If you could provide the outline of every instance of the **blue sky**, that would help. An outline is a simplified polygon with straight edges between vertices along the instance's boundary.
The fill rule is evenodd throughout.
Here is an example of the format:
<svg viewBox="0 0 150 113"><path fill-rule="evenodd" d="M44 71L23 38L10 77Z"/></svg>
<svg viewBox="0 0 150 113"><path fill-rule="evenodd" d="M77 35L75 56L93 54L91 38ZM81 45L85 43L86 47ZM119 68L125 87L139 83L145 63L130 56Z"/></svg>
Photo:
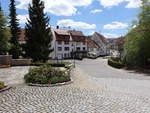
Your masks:
<svg viewBox="0 0 150 113"><path fill-rule="evenodd" d="M80 30L84 32L84 34L89 35L96 31L102 34L108 38L115 38L124 35L128 32L128 29L131 24L131 22L137 18L137 13L138 15L140 4L141 6L141 1L139 0L43 0L45 3L45 11L50 18L51 18L50 25L56 27L56 25L59 25L61 29L62 28L66 28L70 26L71 26L71 29ZM17 8L18 18L20 21L20 27L24 27L24 23L26 22L26 18L28 18L28 13L27 8L28 10L28 4L32 1L30 0L16 0L16 4ZM7 16L9 12L8 10L9 0L1 0L2 7Z"/></svg>

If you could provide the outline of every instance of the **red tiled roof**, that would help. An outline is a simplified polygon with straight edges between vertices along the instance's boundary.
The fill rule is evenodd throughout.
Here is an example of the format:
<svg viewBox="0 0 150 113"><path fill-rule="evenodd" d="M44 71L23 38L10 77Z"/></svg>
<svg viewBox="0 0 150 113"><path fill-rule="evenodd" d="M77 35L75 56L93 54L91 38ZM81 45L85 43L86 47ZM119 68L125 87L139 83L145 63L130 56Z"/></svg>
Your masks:
<svg viewBox="0 0 150 113"><path fill-rule="evenodd" d="M103 43L107 44L108 43L107 39L101 34L96 32L93 34L100 38L103 42Z"/></svg>
<svg viewBox="0 0 150 113"><path fill-rule="evenodd" d="M67 32L69 31L58 29L54 29L55 30L53 31L59 35L71 35Z"/></svg>
<svg viewBox="0 0 150 113"><path fill-rule="evenodd" d="M59 41L70 41L70 36L68 35L60 35L56 34L56 40Z"/></svg>
<svg viewBox="0 0 150 113"><path fill-rule="evenodd" d="M86 42L86 38L84 34L82 33L84 32L78 31L73 30L71 31L67 31L70 33L72 37L72 41L79 42Z"/></svg>
<svg viewBox="0 0 150 113"><path fill-rule="evenodd" d="M83 32L79 31L71 30L73 31L69 30L71 31L67 31L73 36L84 36Z"/></svg>
<svg viewBox="0 0 150 113"><path fill-rule="evenodd" d="M92 40L91 39L90 37L87 37L87 47L90 48L99 48L101 47Z"/></svg>
<svg viewBox="0 0 150 113"><path fill-rule="evenodd" d="M119 44L123 44L125 39L124 37L120 37L118 38L114 38L106 39L110 42L108 43L115 43L119 45Z"/></svg>
<svg viewBox="0 0 150 113"><path fill-rule="evenodd" d="M56 41L70 41L70 33L69 35L68 31L59 29L53 29L55 33L56 39Z"/></svg>
<svg viewBox="0 0 150 113"><path fill-rule="evenodd" d="M25 37L25 30L21 28L20 31L20 33L18 41L25 41L26 40Z"/></svg>

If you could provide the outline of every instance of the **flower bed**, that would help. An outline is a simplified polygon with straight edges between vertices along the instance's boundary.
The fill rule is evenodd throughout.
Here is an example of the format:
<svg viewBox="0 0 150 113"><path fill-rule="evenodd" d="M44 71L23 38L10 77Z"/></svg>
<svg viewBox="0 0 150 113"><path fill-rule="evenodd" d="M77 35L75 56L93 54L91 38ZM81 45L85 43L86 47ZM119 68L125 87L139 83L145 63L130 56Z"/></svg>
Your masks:
<svg viewBox="0 0 150 113"><path fill-rule="evenodd" d="M26 74L24 78L26 83L41 84L53 84L67 82L71 80L70 77L70 71L68 70L63 71L58 69L56 69L52 67L49 65L42 65L42 66L31 68L33 69L30 69L28 74Z"/></svg>
<svg viewBox="0 0 150 113"><path fill-rule="evenodd" d="M35 62L30 65L35 66L39 66L48 65L54 67L60 67L71 68L72 64L68 62L64 62L56 63L43 63L39 62Z"/></svg>

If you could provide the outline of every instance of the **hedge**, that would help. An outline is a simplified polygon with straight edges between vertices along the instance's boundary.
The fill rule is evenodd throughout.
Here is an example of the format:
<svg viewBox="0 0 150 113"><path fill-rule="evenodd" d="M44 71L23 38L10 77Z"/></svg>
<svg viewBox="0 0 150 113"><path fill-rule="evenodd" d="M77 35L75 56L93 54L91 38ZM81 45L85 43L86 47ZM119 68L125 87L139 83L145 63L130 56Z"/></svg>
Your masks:
<svg viewBox="0 0 150 113"><path fill-rule="evenodd" d="M67 62L57 63L44 63L37 62L30 64L33 66L37 66L48 65L54 67L67 67L71 66L71 63Z"/></svg>
<svg viewBox="0 0 150 113"><path fill-rule="evenodd" d="M119 58L114 59L116 58L112 58L108 59L108 65L109 65L115 68L119 68L119 69L124 67L124 64L119 60L117 59Z"/></svg>

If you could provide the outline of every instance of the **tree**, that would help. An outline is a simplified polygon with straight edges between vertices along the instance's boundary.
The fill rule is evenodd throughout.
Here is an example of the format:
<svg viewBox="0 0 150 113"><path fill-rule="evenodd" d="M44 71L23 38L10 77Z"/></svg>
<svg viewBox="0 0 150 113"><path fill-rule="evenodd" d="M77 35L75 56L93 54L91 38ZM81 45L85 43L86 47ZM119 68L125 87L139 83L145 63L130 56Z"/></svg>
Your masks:
<svg viewBox="0 0 150 113"><path fill-rule="evenodd" d="M6 55L10 48L10 45L9 40L11 35L9 31L10 31L9 28L7 28L6 24L7 26L7 22L3 15L3 12L0 5L0 54L2 55Z"/></svg>
<svg viewBox="0 0 150 113"><path fill-rule="evenodd" d="M124 59L126 64L128 65L139 66L145 66L148 61L148 60L150 57L150 28L150 4L148 0L142 0L142 4L141 11L139 14L137 23L136 23L135 27L130 30L126 37L125 46L125 59Z"/></svg>
<svg viewBox="0 0 150 113"><path fill-rule="evenodd" d="M44 12L44 2L43 2L40 0L32 0L32 4L29 4L29 19L27 23L26 24L25 33L27 40L25 51L27 56L33 59L33 61L47 62L46 61L48 60L49 56L49 55L52 51L51 47L51 43L52 39L51 30L49 26L49 19Z"/></svg>
<svg viewBox="0 0 150 113"><path fill-rule="evenodd" d="M10 28L12 36L10 41L12 45L12 48L10 49L10 53L12 56L12 57L16 59L17 57L18 59L21 53L20 48L20 46L18 40L20 32L19 24L18 21L16 11L15 0L10 0L10 6L9 4L10 10L10 15L9 13L10 20L9 24L10 22Z"/></svg>

